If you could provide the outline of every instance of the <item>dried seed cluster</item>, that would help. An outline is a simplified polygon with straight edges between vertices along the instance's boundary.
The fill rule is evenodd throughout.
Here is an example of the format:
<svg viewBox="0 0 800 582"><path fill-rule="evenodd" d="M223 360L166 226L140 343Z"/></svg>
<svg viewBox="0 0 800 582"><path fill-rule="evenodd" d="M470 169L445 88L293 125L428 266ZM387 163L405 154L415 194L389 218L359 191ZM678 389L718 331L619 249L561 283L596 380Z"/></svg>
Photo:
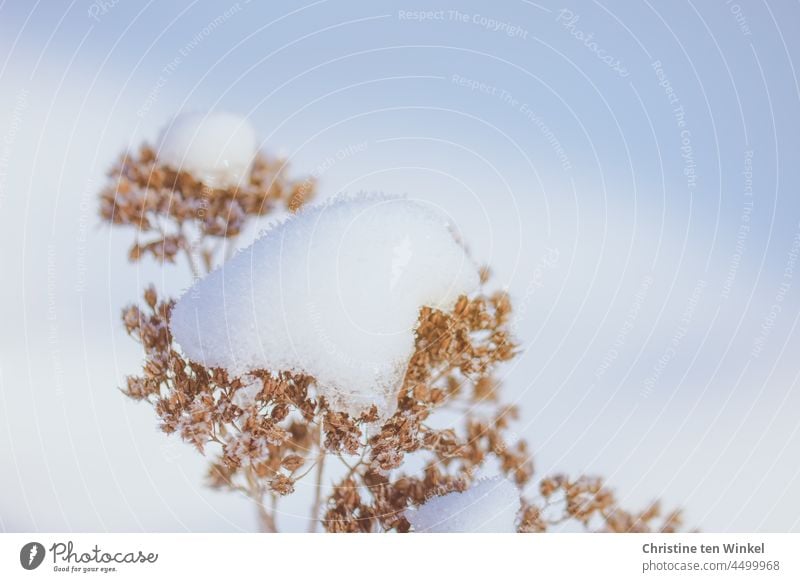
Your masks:
<svg viewBox="0 0 800 582"><path fill-rule="evenodd" d="M136 230L136 239L129 252L129 260L136 262L147 254L163 262L174 262L180 252L186 253L195 274L210 270L220 241L238 236L249 219L266 215L280 206L294 212L313 196L315 184L313 179L295 181L287 178L288 167L285 161L259 153L254 161L248 182L236 188L219 189L209 187L187 172L175 170L159 163L153 148L145 144L134 154L124 155L109 173L109 184L100 192L100 214L103 219L115 225L133 226Z"/></svg>
<svg viewBox="0 0 800 582"><path fill-rule="evenodd" d="M601 478L581 476L574 480L564 475L556 475L540 480L539 485L540 504L524 501L519 531L524 532L544 532L549 528L573 520L578 522L586 528L598 531L619 533L634 532L655 532L672 533L678 531L682 525L682 518L679 511L672 511L664 515L659 502L655 502L642 511L633 513L620 508L612 491L605 486Z"/></svg>
<svg viewBox="0 0 800 582"><path fill-rule="evenodd" d="M333 409L317 394L314 377L277 370L257 370L241 378L188 361L180 352L170 335L169 320L174 301L160 298L153 286L145 290L143 307L131 306L122 311L126 331L143 345L146 357L142 372L127 379L126 396L153 405L165 433L177 433L210 459L208 481L214 487L243 493L255 501L264 531L277 531L275 513L279 498L295 493L297 482L308 476L316 481L310 522L332 532L409 531L405 510L438 495L466 489L481 466L493 465L525 491L535 490L530 499L523 499L518 531L538 533L572 520L593 531L674 531L681 525L679 512L662 515L658 503L636 514L621 509L612 493L599 478L554 476L541 479L536 492L531 452L525 440L514 438L509 428L519 410L502 402L495 374L499 365L512 359L517 351L509 332L511 302L503 292L460 298L451 313L425 307L420 311L413 355L407 368L395 415L379 426L374 408L357 418ZM140 233L158 233L155 242L135 244L130 259L137 260L146 252L161 260L174 261L176 254L194 252L183 234L186 223L196 223L204 237L230 237L239 232L248 218L264 214L279 203L293 209L309 197L304 185L286 181L265 158L256 164L249 190L211 192L212 203L201 216L197 204L209 191L189 175L158 167L151 150L144 146L137 158L126 158L111 172L111 182L101 195L101 214L109 223L135 225ZM345 475L332 484L324 479L325 463L342 463ZM459 419L457 425L443 429L433 416L449 412ZM213 253L203 249L203 267L212 269ZM160 225L170 221L178 234L167 235ZM490 274L482 272L484 287Z"/></svg>

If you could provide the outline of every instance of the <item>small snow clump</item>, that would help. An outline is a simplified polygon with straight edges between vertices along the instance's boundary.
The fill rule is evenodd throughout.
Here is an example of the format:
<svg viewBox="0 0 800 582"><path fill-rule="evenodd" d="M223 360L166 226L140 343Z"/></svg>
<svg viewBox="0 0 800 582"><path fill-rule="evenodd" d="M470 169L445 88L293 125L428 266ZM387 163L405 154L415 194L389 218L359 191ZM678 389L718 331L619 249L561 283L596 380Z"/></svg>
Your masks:
<svg viewBox="0 0 800 582"><path fill-rule="evenodd" d="M425 205L402 198L362 196L336 199L327 204L305 209L264 233L254 244L193 285L174 306L170 325L174 337L188 358L210 367L221 367L238 376L257 369L303 373L311 375L331 408L357 416L376 405L380 419L387 419L396 409L397 396L414 347L416 323L422 306L450 310L460 296L472 292L479 284L479 272L441 215Z"/></svg>
<svg viewBox="0 0 800 582"><path fill-rule="evenodd" d="M416 509L407 510L405 515L415 532L442 533L515 533L517 513L520 509L520 495L517 487L504 477L494 477L479 480L464 492L453 492L431 499Z"/></svg>
<svg viewBox="0 0 800 582"><path fill-rule="evenodd" d="M174 169L189 172L205 184L213 188L226 189L247 181L257 148L256 132L248 120L235 114L223 112L191 113L179 115L162 130L159 141L157 155L161 163Z"/></svg>
<svg viewBox="0 0 800 582"><path fill-rule="evenodd" d="M243 378L244 382L241 388L238 389L231 400L232 403L241 408L245 408L254 404L255 404L258 396L263 389L263 381L258 378L252 378L245 376Z"/></svg>

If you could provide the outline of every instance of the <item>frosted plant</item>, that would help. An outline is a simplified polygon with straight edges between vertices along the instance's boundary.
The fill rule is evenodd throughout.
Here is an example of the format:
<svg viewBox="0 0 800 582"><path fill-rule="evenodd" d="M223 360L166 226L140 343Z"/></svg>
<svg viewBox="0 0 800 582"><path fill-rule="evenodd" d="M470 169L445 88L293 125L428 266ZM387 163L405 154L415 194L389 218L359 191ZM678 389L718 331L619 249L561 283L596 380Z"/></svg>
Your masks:
<svg viewBox="0 0 800 582"><path fill-rule="evenodd" d="M488 290L489 270L476 268L444 219L422 204L403 199L372 197L339 198L321 206L304 208L314 191L314 182L288 180L285 164L258 152L246 173L229 182L213 178L230 143L194 144L193 139L216 137L215 131L196 128L173 142L165 159L147 145L118 163L101 195L101 216L113 225L134 227L136 238L128 257L135 261L147 255L166 263L184 255L198 279L179 301L160 297L154 286L146 288L143 305L124 308L122 319L127 332L142 344L146 356L142 372L127 378L126 395L153 405L164 433L176 433L209 459L208 484L245 495L254 501L262 531L277 531L280 498L309 490L309 528L336 532L421 531L501 531L540 532L573 520L590 531L674 531L681 525L679 512L662 515L657 502L640 512L625 512L599 477L535 476L529 446L509 432L519 410L504 403L495 376L498 367L516 356L517 347L509 331L512 304L506 292ZM225 261L220 242L230 243L248 222L281 207L295 214L268 229L253 245ZM222 124L231 140L244 139L238 152L249 151L250 136L238 133L241 123ZM480 481L478 474L497 471L502 477ZM194 163L175 163L176 156Z"/></svg>
<svg viewBox="0 0 800 582"><path fill-rule="evenodd" d="M414 349L414 333L421 306L450 311L459 297L477 289L480 274L439 216L422 205L403 199L363 197L338 199L328 204L302 211L266 232L256 243L192 286L176 304L171 316L171 332L189 359L238 375L260 369L291 371L314 377L317 391L335 410L357 417L375 406L380 420L386 420L395 410L403 377ZM397 248L405 249L401 269L391 262Z"/></svg>
<svg viewBox="0 0 800 582"><path fill-rule="evenodd" d="M226 157L231 149L223 137L216 147L207 146L202 158L194 153L198 147L189 137L196 134L196 139L221 138L213 131L203 126L193 134L183 125L189 123L178 117L177 128L166 127L162 132L161 143L166 149L162 151L144 143L137 152L124 155L109 173L109 183L100 193L100 215L106 221L117 226L129 226L135 228L135 240L129 251L129 259L135 262L148 255L162 262L173 263L178 256L184 256L195 276L211 270L223 250L233 250L232 240L239 236L246 223L255 217L266 215L282 207L291 211L298 210L314 192L314 180L294 181L287 178L288 168L285 161L270 157L259 151L251 152L249 132L229 119L223 128L232 139L244 133L247 146L238 160L247 163L247 173L235 179L203 181L220 172L220 160L231 160ZM203 160L210 164L206 169L199 168L193 173L187 170ZM172 135L178 129L180 136Z"/></svg>

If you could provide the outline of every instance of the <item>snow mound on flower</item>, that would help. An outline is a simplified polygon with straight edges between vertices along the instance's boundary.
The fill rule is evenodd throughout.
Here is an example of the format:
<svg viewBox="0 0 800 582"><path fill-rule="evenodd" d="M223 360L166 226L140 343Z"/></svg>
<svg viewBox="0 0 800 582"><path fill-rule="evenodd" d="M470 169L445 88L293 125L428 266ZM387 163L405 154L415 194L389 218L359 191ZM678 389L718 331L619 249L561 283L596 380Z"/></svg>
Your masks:
<svg viewBox="0 0 800 582"><path fill-rule="evenodd" d="M332 203L305 209L263 234L254 244L193 285L175 305L170 323L173 336L190 359L211 367L222 367L237 376L256 369L300 372L315 377L319 391L333 408L357 416L376 404L381 420L394 413L399 388L414 348L415 328L421 306L451 310L460 295L470 293L479 285L479 273L441 215L427 206L406 199L362 196L336 199Z"/></svg>
<svg viewBox="0 0 800 582"><path fill-rule="evenodd" d="M516 533L516 518L520 508L520 498L518 489L508 480L502 477L494 477L477 481L465 492L454 492L433 498L418 508L406 511L406 517L416 532L445 533Z"/></svg>
<svg viewBox="0 0 800 582"><path fill-rule="evenodd" d="M161 163L174 169L188 172L210 187L223 189L246 183L257 148L256 134L251 124L244 117L224 112L213 112L209 113L192 113L179 115L167 126L162 130L158 146L158 158Z"/></svg>

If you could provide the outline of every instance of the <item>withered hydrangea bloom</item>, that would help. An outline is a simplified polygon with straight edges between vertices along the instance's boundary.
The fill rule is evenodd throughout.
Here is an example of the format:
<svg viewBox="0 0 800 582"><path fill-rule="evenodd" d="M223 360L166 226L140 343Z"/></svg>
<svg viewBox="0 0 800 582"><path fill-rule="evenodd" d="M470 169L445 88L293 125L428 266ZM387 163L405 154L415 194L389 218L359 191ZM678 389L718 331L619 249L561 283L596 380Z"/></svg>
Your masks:
<svg viewBox="0 0 800 582"><path fill-rule="evenodd" d="M283 160L269 157L259 152L254 160L248 181L226 188L211 188L189 173L159 163L155 149L145 143L136 153L123 156L110 172L108 184L100 193L100 216L113 225L129 226L135 229L135 241L130 249L128 259L135 262L148 255L162 262L174 263L178 255L184 254L195 276L210 271L214 265L216 251L226 239L235 239L251 219L267 215L279 209L297 210L313 196L315 185L313 178L300 181L288 180L288 164Z"/></svg>
<svg viewBox="0 0 800 582"><path fill-rule="evenodd" d="M519 532L542 532L572 520L590 531L675 531L681 524L677 511L662 516L657 502L639 513L623 510L600 478L553 476L536 479L530 446L509 430L520 412L501 398L502 387L496 379L498 367L514 358L518 349L510 333L511 303L507 293L488 291L489 270L483 269L480 290L458 299L452 309L420 308L413 349L391 417L379 424L377 408L369 409L355 417L331 406L320 394L313 376L284 370L256 369L235 377L222 368L207 367L189 360L172 338L169 319L176 301L160 297L153 286L145 291L143 305L123 309L124 328L143 346L146 358L142 371L128 378L124 394L153 405L164 433L176 433L209 459L208 482L212 487L242 493L254 501L263 531L278 531L276 514L280 498L297 493L297 482L307 478L315 491L309 507L309 531L321 526L328 532L410 531L406 511L436 497L467 489L485 466L495 467L522 491L517 524ZM152 149L144 145L137 156L125 157L111 172L109 183L101 194L101 216L112 224L134 226L137 237L129 258L136 261L146 254L170 263L183 253L198 273L215 267L215 240L235 237L248 222L281 207L295 210L313 195L313 181L288 181L284 164L259 156L246 186L222 190L209 188L193 176L160 165ZM442 429L430 419L445 410L455 414L457 425Z"/></svg>

